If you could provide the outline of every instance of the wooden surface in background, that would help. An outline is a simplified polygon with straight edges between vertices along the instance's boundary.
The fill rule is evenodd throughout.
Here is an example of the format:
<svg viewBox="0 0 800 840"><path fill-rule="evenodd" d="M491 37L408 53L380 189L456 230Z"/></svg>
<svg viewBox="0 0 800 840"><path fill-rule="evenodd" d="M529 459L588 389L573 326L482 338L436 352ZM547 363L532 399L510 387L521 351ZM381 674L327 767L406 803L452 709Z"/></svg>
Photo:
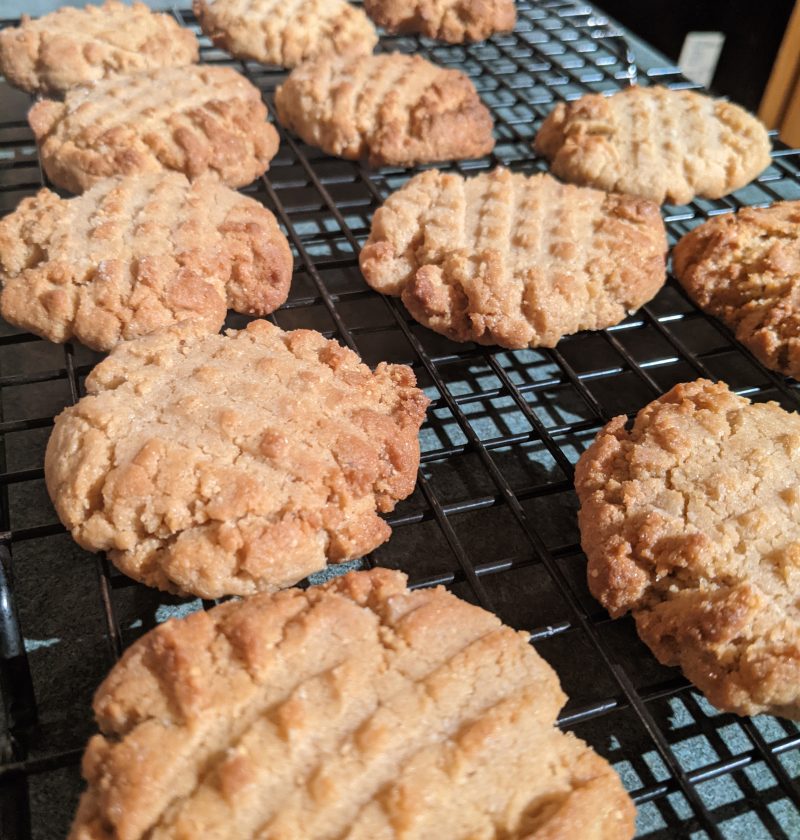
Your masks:
<svg viewBox="0 0 800 840"><path fill-rule="evenodd" d="M783 141L794 147L800 146L800 0L797 0L791 16L768 83L761 102L758 115L769 128L778 128Z"/></svg>

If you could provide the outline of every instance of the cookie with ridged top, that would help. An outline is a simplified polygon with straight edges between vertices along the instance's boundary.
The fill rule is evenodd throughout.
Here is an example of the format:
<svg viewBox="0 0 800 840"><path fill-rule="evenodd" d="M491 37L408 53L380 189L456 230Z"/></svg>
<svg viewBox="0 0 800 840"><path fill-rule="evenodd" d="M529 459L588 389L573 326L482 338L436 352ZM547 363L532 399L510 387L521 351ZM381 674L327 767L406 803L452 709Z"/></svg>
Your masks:
<svg viewBox="0 0 800 840"><path fill-rule="evenodd" d="M442 68L418 56L389 53L348 59L326 56L303 64L292 72L284 84L277 89L275 102L280 122L307 142L330 154L349 159L368 158L371 164L409 166L424 162L473 158L488 154L494 146L492 117L467 76L460 71Z"/></svg>
<svg viewBox="0 0 800 840"><path fill-rule="evenodd" d="M470 178L434 170L417 175L387 199L374 216L370 235L360 255L360 267L369 284L378 291L399 297L418 322L457 341L472 341L512 348L553 346L566 334L614 325L655 295L665 281L666 234L657 205L645 200L563 184L544 174L528 176L500 168Z"/></svg>
<svg viewBox="0 0 800 840"><path fill-rule="evenodd" d="M102 178L117 175L176 170L193 179L205 173L213 174L230 187L239 187L250 183L267 169L278 148L278 133L266 120L267 111L258 89L232 68L194 65L184 68L166 68L71 89L62 102L47 99L37 102L30 111L28 119L36 138L45 172L56 185L76 193L83 191Z"/></svg>
<svg viewBox="0 0 800 840"><path fill-rule="evenodd" d="M800 201L777 202L769 208L743 208L737 213L715 217L700 225L681 238L673 250L673 269L675 274L696 305L725 322L764 365L788 375L800 379L800 212Z"/></svg>
<svg viewBox="0 0 800 840"><path fill-rule="evenodd" d="M696 197L719 198L746 185L770 164L770 141L765 125L738 105L689 90L632 86L607 97L601 94L588 94L575 101L558 103L545 120L535 138L535 150L549 159L554 174L570 182L641 196L662 203L684 204Z"/></svg>
<svg viewBox="0 0 800 840"><path fill-rule="evenodd" d="M376 23L391 32L404 33L419 33L432 38L454 43L483 40L495 33L512 31L516 22L516 10L513 0L365 0L364 9Z"/></svg>
<svg viewBox="0 0 800 840"><path fill-rule="evenodd" d="M228 308L251 315L266 315L286 301L293 267L292 253L271 212L258 202L228 188L209 175L190 182L179 172L159 172L101 180L83 195L65 200L46 189L22 201L16 211L0 220L0 313L7 321L58 343L74 337L95 350L109 350L118 343L189 318L203 319L211 333L219 330Z"/></svg>
<svg viewBox="0 0 800 840"><path fill-rule="evenodd" d="M800 720L800 415L783 410L775 403L756 404L731 392L725 384L701 380L677 386L639 412L629 431L624 416L613 419L579 460L575 476L582 544L588 559L588 587L614 617L631 611L640 635L664 665L678 665L716 707L741 714L768 713Z"/></svg>
<svg viewBox="0 0 800 840"><path fill-rule="evenodd" d="M115 76L128 75L160 67L182 67L198 61L198 41L190 30L180 27L171 15L152 12L146 4L135 2L131 6L115 0L107 0L101 6L89 5L83 9L64 7L37 19L23 15L19 26L0 30L0 71L11 84L29 92L60 93L70 88Z"/></svg>
<svg viewBox="0 0 800 840"><path fill-rule="evenodd" d="M202 324L190 321L117 346L86 380L87 396L58 416L45 455L46 484L61 520L85 549L106 551L111 561L130 577L162 589L214 598L229 594L243 595L286 587L331 563L363 556L389 538L390 528L377 512L388 512L414 489L419 458L418 431L428 403L407 366L382 364L372 373L353 352L309 329L286 332L261 319L241 330L210 336Z"/></svg>
<svg viewBox="0 0 800 840"><path fill-rule="evenodd" d="M408 591L403 574L379 568L350 574L321 586L260 595L162 624L132 645L98 690L93 707L102 733L91 738L82 763L87 782L69 840L163 840L170 838L349 840L422 840L439 836L454 840L625 840L633 836L635 809L610 765L571 733L563 733L553 724L565 699L554 672L528 642L526 634L502 625L494 615L459 599L441 587Z"/></svg>
<svg viewBox="0 0 800 840"><path fill-rule="evenodd" d="M193 7L203 30L218 45L237 57L292 68L307 60L325 54L350 56L371 54L378 41L377 33L364 11L343 0L300 0L296 2L281 0L194 0Z"/></svg>

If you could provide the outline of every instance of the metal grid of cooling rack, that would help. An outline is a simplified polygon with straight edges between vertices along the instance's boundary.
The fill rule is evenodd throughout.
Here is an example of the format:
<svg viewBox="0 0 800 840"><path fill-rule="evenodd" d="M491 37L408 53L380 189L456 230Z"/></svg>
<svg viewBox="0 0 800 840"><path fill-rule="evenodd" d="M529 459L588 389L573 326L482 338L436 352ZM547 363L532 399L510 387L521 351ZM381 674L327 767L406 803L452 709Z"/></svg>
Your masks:
<svg viewBox="0 0 800 840"><path fill-rule="evenodd" d="M765 370L718 323L701 315L671 280L656 299L616 328L565 338L555 350L506 351L450 342L412 322L401 305L367 289L356 264L374 209L411 174L399 169L368 170L361 165L330 158L282 133L282 147L267 176L246 190L275 212L293 245L296 261L291 298L272 318L283 328L313 327L357 350L370 365L385 360L411 364L433 402L421 434L422 460L416 492L389 517L394 537L362 562L404 569L414 587L442 583L529 633L538 650L557 670L570 700L559 721L612 761L638 806L639 837L800 838L800 726L768 717L749 719L717 713L672 669L661 668L639 641L630 619L612 622L588 594L575 517L572 467L599 427L614 414L631 414L675 383L701 376L720 378L753 399L776 399L792 410L800 401L797 384ZM0 732L0 837L63 837L80 789L78 763L92 726L89 704L92 692L125 645L166 617L209 605L175 599L133 583L74 545L58 523L44 489L42 459L53 416L80 396L83 378L99 357L78 345L55 346L0 323L0 682L6 717ZM465 48L405 37L382 37L381 50L417 51L438 63L464 68L495 115L498 143L492 156L446 167L466 173L502 164L526 173L546 168L530 150L530 139L554 100L618 88L633 81L690 87L675 67L638 64L619 30L598 11L575 0L522 1L515 33ZM0 85L0 215L45 183L24 116L31 100ZM672 241L704 218L740 207L800 196L800 152L780 148L757 182L724 199L663 208ZM235 64L263 91L268 105L284 73L258 65L235 63L203 40L202 61ZM176 10L180 23L196 26L192 13ZM248 319L232 315L228 325L238 327Z"/></svg>

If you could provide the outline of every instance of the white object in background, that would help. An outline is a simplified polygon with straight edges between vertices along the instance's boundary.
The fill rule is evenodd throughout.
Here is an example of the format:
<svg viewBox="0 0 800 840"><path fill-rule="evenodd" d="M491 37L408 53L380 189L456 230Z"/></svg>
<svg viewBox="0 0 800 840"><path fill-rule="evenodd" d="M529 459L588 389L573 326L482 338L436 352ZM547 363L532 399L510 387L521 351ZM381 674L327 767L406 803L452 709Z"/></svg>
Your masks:
<svg viewBox="0 0 800 840"><path fill-rule="evenodd" d="M693 82L709 87L713 78L725 40L725 35L720 32L689 32L686 36L678 61L678 65L682 72Z"/></svg>

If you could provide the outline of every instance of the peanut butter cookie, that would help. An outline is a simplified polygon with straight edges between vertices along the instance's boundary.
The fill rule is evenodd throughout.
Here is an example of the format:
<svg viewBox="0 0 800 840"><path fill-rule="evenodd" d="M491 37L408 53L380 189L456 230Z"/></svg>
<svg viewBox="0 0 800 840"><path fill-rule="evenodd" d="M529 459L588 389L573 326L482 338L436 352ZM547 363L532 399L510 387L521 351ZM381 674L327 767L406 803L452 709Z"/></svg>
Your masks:
<svg viewBox="0 0 800 840"><path fill-rule="evenodd" d="M614 617L632 612L640 636L664 665L679 665L688 678L720 709L750 715L764 712L800 720L800 415L783 410L775 403L755 404L730 392L725 384L702 380L677 386L639 412L629 432L624 415L611 421L579 460L575 476L582 544L588 558L589 588Z"/></svg>
<svg viewBox="0 0 800 840"><path fill-rule="evenodd" d="M256 87L231 68L195 65L183 68L167 68L71 89L63 102L42 99L29 112L29 121L36 138L45 172L55 184L73 192L82 192L100 179L114 175L176 170L193 179L210 171L231 187L244 186L265 172L278 147L277 131L266 121L266 108Z"/></svg>
<svg viewBox="0 0 800 840"><path fill-rule="evenodd" d="M23 14L20 26L0 30L0 71L11 84L32 93L59 93L73 87L120 75L128 75L157 68L186 66L198 60L198 44L193 32L179 26L171 15L151 12L146 4L135 2L130 6L116 0L107 0L100 6L88 5L83 9L64 7L37 20Z"/></svg>
<svg viewBox="0 0 800 840"><path fill-rule="evenodd" d="M288 3L283 0L194 0L193 7L203 30L218 45L237 57L285 67L294 67L306 60L325 54L351 56L371 54L378 41L377 33L364 11L343 0L302 0L298 3Z"/></svg>
<svg viewBox="0 0 800 840"><path fill-rule="evenodd" d="M392 33L419 33L432 38L454 43L483 40L495 33L513 31L516 21L516 10L513 0L365 0L364 6L367 13L376 23Z"/></svg>
<svg viewBox="0 0 800 840"><path fill-rule="evenodd" d="M418 431L428 403L407 366L382 364L372 373L353 352L309 329L286 333L265 321L252 321L245 330L210 336L202 324L190 321L117 346L86 378L87 396L57 417L44 460L47 486L62 521L82 547L107 551L111 561L130 577L162 589L214 598L229 594L243 595L289 586L329 563L360 557L388 539L391 529L376 512L388 512L414 489L419 458Z"/></svg>
<svg viewBox="0 0 800 840"><path fill-rule="evenodd" d="M521 634L501 624L497 618L440 588L408 591L403 574L381 569L349 574L321 586L253 596L160 625L130 647L95 694L94 708L101 732L90 740L82 764L88 787L82 798L69 840L131 840L176 838L346 840L475 840L627 840L633 836L635 810L612 767L582 741L554 725L565 698L555 673Z"/></svg>
<svg viewBox="0 0 800 840"><path fill-rule="evenodd" d="M688 90L633 86L608 97L598 94L588 94L573 102L557 104L545 120L535 139L535 150L550 160L553 173L567 181L644 197L660 203L685 204L696 196L719 198L746 185L770 164L770 141L765 126L740 106Z"/></svg>
<svg viewBox="0 0 800 840"><path fill-rule="evenodd" d="M258 202L233 191L206 174L192 182L177 172L159 172L101 180L79 198L63 199L46 189L22 201L16 211L0 220L0 313L7 321L58 343L74 337L95 350L109 350L121 340L128 340L185 319L202 319L211 333L222 325L228 308L252 315L268 315L285 301L290 285L293 263L291 251L272 214Z"/></svg>
<svg viewBox="0 0 800 840"><path fill-rule="evenodd" d="M494 146L492 117L468 77L459 71L440 67L418 56L390 53L351 59L324 57L305 63L293 71L276 93L276 105L280 122L311 145L317 146L330 154L349 159L368 157L372 165L410 166L423 162L475 158L489 153Z"/></svg>
<svg viewBox="0 0 800 840"><path fill-rule="evenodd" d="M457 341L472 341L512 348L553 346L566 334L614 325L655 295L665 281L666 234L657 204L645 200L562 184L545 174L527 176L501 168L470 178L433 170L417 175L390 197L374 216L370 236L360 255L360 267L370 286L383 293L398 296L418 322Z"/></svg>
<svg viewBox="0 0 800 840"><path fill-rule="evenodd" d="M737 337L765 366L800 379L800 201L778 202L769 208L743 208L739 212L716 217L695 228L678 242L673 251L673 271L695 303L705 311L719 318L735 332Z"/></svg>

